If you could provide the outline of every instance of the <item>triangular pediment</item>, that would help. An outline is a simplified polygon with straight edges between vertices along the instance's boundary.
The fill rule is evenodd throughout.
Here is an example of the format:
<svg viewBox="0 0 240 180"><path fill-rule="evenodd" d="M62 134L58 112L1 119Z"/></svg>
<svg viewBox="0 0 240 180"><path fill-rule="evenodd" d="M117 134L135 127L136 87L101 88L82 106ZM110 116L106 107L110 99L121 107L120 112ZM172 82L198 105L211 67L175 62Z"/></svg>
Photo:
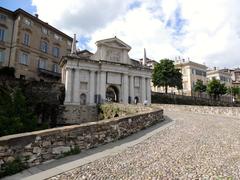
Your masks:
<svg viewBox="0 0 240 180"><path fill-rule="evenodd" d="M129 50L132 48L127 44L122 41L116 37L113 37L115 38L111 38L102 40L96 42L97 46L102 45L111 46L109 47L123 48Z"/></svg>

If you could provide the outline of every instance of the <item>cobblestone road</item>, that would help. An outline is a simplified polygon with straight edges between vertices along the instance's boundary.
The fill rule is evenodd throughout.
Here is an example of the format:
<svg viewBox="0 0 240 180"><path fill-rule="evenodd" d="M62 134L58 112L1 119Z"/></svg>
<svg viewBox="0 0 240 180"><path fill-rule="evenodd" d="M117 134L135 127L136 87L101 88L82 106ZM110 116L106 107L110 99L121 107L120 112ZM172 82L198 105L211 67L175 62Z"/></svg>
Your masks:
<svg viewBox="0 0 240 180"><path fill-rule="evenodd" d="M207 115L188 113L170 112L166 112L165 115L172 119L176 120L175 124L154 135L150 138L116 155L106 157L51 178L51 180L60 179L139 179L213 179L240 179L240 119L237 119Z"/></svg>

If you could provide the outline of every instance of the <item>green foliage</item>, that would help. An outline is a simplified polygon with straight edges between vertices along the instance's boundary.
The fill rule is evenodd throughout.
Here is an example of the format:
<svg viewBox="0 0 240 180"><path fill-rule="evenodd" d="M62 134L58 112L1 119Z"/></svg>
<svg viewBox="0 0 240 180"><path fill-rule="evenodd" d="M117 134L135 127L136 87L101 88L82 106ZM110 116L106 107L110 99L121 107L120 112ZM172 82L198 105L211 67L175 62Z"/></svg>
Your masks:
<svg viewBox="0 0 240 180"><path fill-rule="evenodd" d="M61 155L57 157L58 159L63 158L67 156L78 154L81 152L81 151L78 146L74 146L76 147L70 149L70 151L62 153Z"/></svg>
<svg viewBox="0 0 240 180"><path fill-rule="evenodd" d="M0 136L24 132L28 131L32 131L37 129L37 119L27 107L25 98L22 93L20 89L18 88L11 90L7 89L3 87L0 87Z"/></svg>
<svg viewBox="0 0 240 180"><path fill-rule="evenodd" d="M207 91L210 96L213 96L214 99L218 99L217 98L219 99L219 96L225 94L226 94L227 90L227 87L226 89L225 84L221 84L219 80L214 79L210 81L207 86Z"/></svg>
<svg viewBox="0 0 240 180"><path fill-rule="evenodd" d="M240 105L240 104L233 104L229 102L218 101L210 99L203 98L194 96L186 96L169 94L157 93L153 93L152 96L152 103L163 104L175 104L188 105L192 105L209 106L235 106L239 107Z"/></svg>
<svg viewBox="0 0 240 180"><path fill-rule="evenodd" d="M194 92L199 92L200 93L205 92L207 88L206 85L204 85L202 80L197 80L196 84L194 86Z"/></svg>
<svg viewBox="0 0 240 180"><path fill-rule="evenodd" d="M98 114L99 118L97 119L101 120L106 119L110 119L116 117L122 117L128 115L135 114L139 112L139 109L135 106L130 106L120 105L117 103L105 103L107 104L102 104L97 106L98 108Z"/></svg>
<svg viewBox="0 0 240 180"><path fill-rule="evenodd" d="M2 166L0 170L0 178L2 178L2 177L18 173L19 172L23 171L23 170L28 168L28 167L18 156L16 159L10 162L8 162L3 165Z"/></svg>
<svg viewBox="0 0 240 180"><path fill-rule="evenodd" d="M235 96L239 96L240 94L240 87L238 86L234 87L230 87L227 89L227 93L232 95Z"/></svg>
<svg viewBox="0 0 240 180"><path fill-rule="evenodd" d="M111 104L102 104L104 105L100 105L100 119L108 119L116 117L118 117L120 113L120 108Z"/></svg>
<svg viewBox="0 0 240 180"><path fill-rule="evenodd" d="M63 155L65 157L71 155L79 154L81 151L78 146L73 147L75 148L71 148L71 150L67 152L64 152Z"/></svg>
<svg viewBox="0 0 240 180"><path fill-rule="evenodd" d="M153 85L158 87L162 86L165 87L165 93L167 93L168 87L177 87L177 89L182 89L182 75L179 69L175 69L174 62L168 59L163 59L155 66L153 71L152 78Z"/></svg>

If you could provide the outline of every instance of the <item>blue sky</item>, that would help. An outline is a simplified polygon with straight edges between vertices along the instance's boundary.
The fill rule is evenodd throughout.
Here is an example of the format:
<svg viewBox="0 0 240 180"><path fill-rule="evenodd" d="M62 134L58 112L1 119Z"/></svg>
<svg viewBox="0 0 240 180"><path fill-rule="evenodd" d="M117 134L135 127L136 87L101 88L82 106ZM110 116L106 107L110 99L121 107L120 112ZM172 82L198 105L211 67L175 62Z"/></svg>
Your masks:
<svg viewBox="0 0 240 180"><path fill-rule="evenodd" d="M0 0L0 5L5 8L10 10L14 11L19 8L21 8L28 12L32 13L36 12L36 7L31 5L31 0Z"/></svg>
<svg viewBox="0 0 240 180"><path fill-rule="evenodd" d="M157 60L164 58L168 58L173 59L180 56L185 59L189 58L193 61L206 64L211 67L240 67L240 56L239 52L240 42L240 20L239 22L240 12L239 10L240 4L239 0L177 0L126 0L122 1L116 0L77 0L70 0L66 1L62 0L0 0L0 6L9 9L13 11L20 7L31 14L38 13L40 19L59 29L65 33L71 36L76 32L78 40L78 45L80 49L87 49L94 52L96 50L95 41L116 36L121 39L132 47L129 53L131 58L138 59L143 57L143 49L146 48L148 57Z"/></svg>

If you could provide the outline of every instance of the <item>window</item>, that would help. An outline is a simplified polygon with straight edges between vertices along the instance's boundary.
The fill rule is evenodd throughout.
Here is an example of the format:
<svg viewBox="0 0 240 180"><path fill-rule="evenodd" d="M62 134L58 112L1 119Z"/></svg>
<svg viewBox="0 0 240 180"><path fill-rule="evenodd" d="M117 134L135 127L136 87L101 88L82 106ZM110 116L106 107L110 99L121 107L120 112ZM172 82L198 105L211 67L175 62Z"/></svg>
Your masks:
<svg viewBox="0 0 240 180"><path fill-rule="evenodd" d="M3 49L0 49L0 63L4 62L5 60L5 53Z"/></svg>
<svg viewBox="0 0 240 180"><path fill-rule="evenodd" d="M192 70L192 74L195 74L195 70L193 68Z"/></svg>
<svg viewBox="0 0 240 180"><path fill-rule="evenodd" d="M0 21L6 21L7 17L6 15L0 14Z"/></svg>
<svg viewBox="0 0 240 180"><path fill-rule="evenodd" d="M4 41L5 29L1 28L0 29L0 41Z"/></svg>
<svg viewBox="0 0 240 180"><path fill-rule="evenodd" d="M224 77L225 76L220 76L220 80L226 82L230 82L230 78Z"/></svg>
<svg viewBox="0 0 240 180"><path fill-rule="evenodd" d="M48 46L47 42L43 41L41 43L41 51L45 52L46 54L48 50Z"/></svg>
<svg viewBox="0 0 240 180"><path fill-rule="evenodd" d="M67 45L70 46L71 46L72 42L71 41L67 41Z"/></svg>
<svg viewBox="0 0 240 180"><path fill-rule="evenodd" d="M54 34L54 38L57 40L62 40L62 37L56 34Z"/></svg>
<svg viewBox="0 0 240 180"><path fill-rule="evenodd" d="M59 55L60 51L58 47L53 47L52 52L54 57L59 57Z"/></svg>
<svg viewBox="0 0 240 180"><path fill-rule="evenodd" d="M192 85L193 88L195 86L195 82L193 80Z"/></svg>
<svg viewBox="0 0 240 180"><path fill-rule="evenodd" d="M47 69L47 60L45 59L40 58L38 62L38 68L45 69Z"/></svg>
<svg viewBox="0 0 240 180"><path fill-rule="evenodd" d="M57 72L58 73L59 72L59 68L58 64L53 64L52 68L53 72Z"/></svg>
<svg viewBox="0 0 240 180"><path fill-rule="evenodd" d="M48 30L46 28L42 27L42 33L48 35Z"/></svg>
<svg viewBox="0 0 240 180"><path fill-rule="evenodd" d="M24 45L29 46L30 41L30 37L28 33L24 33L24 37L23 42Z"/></svg>
<svg viewBox="0 0 240 180"><path fill-rule="evenodd" d="M28 53L22 52L20 58L20 64L22 64L27 65L28 63Z"/></svg>

